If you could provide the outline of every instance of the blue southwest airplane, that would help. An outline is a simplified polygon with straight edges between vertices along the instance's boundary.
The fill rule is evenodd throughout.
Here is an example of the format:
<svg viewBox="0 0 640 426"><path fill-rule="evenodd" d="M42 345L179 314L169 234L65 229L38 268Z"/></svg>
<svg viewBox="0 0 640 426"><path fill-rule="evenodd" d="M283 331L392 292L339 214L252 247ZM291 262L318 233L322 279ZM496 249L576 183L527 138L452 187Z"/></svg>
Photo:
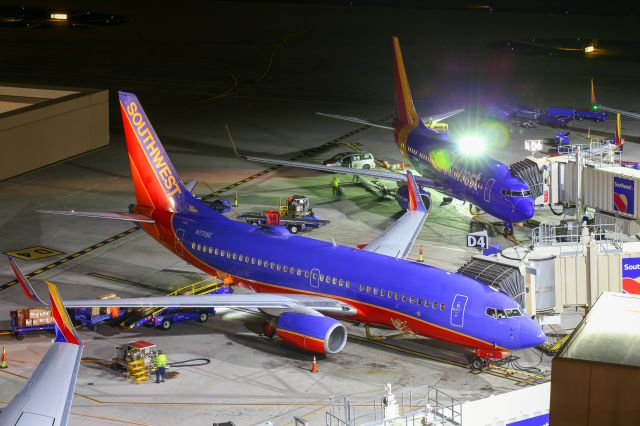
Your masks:
<svg viewBox="0 0 640 426"><path fill-rule="evenodd" d="M278 336L290 345L315 353L337 353L343 349L347 340L347 330L339 319L386 327L458 344L477 350L477 356L498 356L502 351L527 348L541 344L546 339L538 325L522 312L518 304L506 294L467 277L405 259L428 214L411 173L407 173L409 206L405 214L383 234L362 249L338 245L292 234L284 227L272 226L260 227L229 219L190 193L177 174L135 95L121 92L119 98L137 204L128 212L43 211L48 213L135 221L151 236L176 255L207 273L249 290L249 292L195 296L127 298L115 300L66 300L66 307L97 306L140 307L145 306L253 308L260 310L272 319L265 323L265 333Z"/></svg>
<svg viewBox="0 0 640 426"><path fill-rule="evenodd" d="M513 223L526 221L534 216L534 200L529 187L523 180L512 174L508 166L486 155L464 153L458 143L449 140L448 135L439 133L432 129L433 123L462 111L458 110L444 114L436 119L430 118L425 125L415 110L407 78L398 38L394 37L394 59L395 93L397 113L392 127L366 121L358 118L324 114L319 114L326 116L387 129L394 131L396 144L407 161L422 176L415 176L416 183L422 188L432 188L446 195L469 202L504 222L505 226L505 234L513 234ZM361 170L344 167L332 167L316 164L240 155L236 149L236 154L248 160L339 173L362 175L406 183L407 177L402 174L367 169ZM401 206L406 209L407 185L401 185L398 192L398 200ZM432 208L429 192L421 189L421 195L428 209Z"/></svg>

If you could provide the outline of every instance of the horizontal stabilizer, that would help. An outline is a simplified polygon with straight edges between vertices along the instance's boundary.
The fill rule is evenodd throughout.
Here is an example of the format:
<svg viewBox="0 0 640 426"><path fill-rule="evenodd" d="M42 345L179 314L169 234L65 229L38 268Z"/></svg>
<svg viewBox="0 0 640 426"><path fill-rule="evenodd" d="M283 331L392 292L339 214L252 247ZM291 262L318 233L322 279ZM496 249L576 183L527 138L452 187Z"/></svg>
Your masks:
<svg viewBox="0 0 640 426"><path fill-rule="evenodd" d="M154 223L155 221L151 217L137 213L120 212L98 211L79 211L73 210L69 211L57 210L38 210L39 213L51 214L58 215L75 216L96 218L116 220L145 223Z"/></svg>
<svg viewBox="0 0 640 426"><path fill-rule="evenodd" d="M344 116L322 113L317 111L316 114L322 116L342 120L370 126L375 127L381 128L389 130L394 130L394 128L390 126L376 123L368 121L355 117Z"/></svg>

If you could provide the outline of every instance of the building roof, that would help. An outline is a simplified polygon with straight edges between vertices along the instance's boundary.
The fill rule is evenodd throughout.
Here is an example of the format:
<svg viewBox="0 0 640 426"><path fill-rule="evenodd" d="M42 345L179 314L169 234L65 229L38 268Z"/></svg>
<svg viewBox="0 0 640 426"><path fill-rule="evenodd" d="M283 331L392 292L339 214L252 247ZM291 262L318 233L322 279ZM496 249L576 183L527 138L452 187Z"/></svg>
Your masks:
<svg viewBox="0 0 640 426"><path fill-rule="evenodd" d="M574 359L640 367L640 295L605 292L598 299L586 316L578 326L557 357L567 359Z"/></svg>

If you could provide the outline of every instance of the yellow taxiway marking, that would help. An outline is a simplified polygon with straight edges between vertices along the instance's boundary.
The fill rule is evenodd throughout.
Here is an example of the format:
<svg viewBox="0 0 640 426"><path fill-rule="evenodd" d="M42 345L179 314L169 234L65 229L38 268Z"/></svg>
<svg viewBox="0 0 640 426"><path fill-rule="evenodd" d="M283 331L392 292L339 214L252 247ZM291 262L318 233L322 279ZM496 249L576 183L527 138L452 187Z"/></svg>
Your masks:
<svg viewBox="0 0 640 426"><path fill-rule="evenodd" d="M41 246L34 246L21 249L14 250L2 252L5 254L22 260L28 261L35 260L48 257L57 256L63 254L63 252L53 249Z"/></svg>

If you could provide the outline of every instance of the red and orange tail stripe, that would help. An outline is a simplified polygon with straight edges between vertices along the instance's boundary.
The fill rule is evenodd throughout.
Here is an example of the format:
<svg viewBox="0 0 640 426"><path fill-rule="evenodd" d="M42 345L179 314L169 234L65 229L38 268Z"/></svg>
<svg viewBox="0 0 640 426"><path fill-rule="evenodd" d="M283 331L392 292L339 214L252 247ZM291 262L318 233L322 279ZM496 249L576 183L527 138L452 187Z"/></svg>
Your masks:
<svg viewBox="0 0 640 426"><path fill-rule="evenodd" d="M414 128L419 126L420 119L414 107L408 82L403 57L401 51L398 37L394 36L393 38L394 50L394 65L395 91L397 107L398 119L402 124L407 124Z"/></svg>
<svg viewBox="0 0 640 426"><path fill-rule="evenodd" d="M621 146L624 142L624 141L621 137L621 118L620 113L617 113L616 116L615 138L615 145L617 146Z"/></svg>
<svg viewBox="0 0 640 426"><path fill-rule="evenodd" d="M595 94L594 81L592 77L591 82L591 104L593 105L597 105L596 96Z"/></svg>
<svg viewBox="0 0 640 426"><path fill-rule="evenodd" d="M47 281L46 281L49 291L52 313L56 329L56 342L66 342L66 343L79 345L80 341L76 333L73 325L64 306L61 298L55 285Z"/></svg>

